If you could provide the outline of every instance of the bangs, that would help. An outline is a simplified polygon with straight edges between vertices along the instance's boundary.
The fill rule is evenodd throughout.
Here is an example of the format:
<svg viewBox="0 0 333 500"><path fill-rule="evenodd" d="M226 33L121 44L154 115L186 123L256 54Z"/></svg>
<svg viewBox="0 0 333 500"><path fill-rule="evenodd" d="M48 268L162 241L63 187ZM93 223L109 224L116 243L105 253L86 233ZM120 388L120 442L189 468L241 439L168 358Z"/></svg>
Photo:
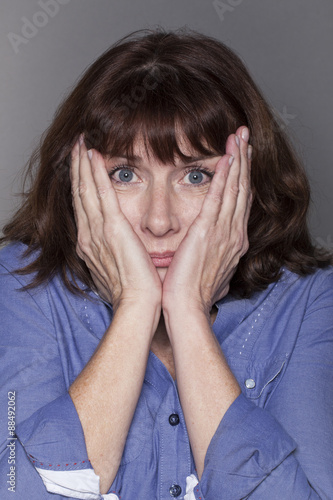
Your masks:
<svg viewBox="0 0 333 500"><path fill-rule="evenodd" d="M132 159L134 147L138 140L142 141L148 156L152 155L162 163L175 163L177 157L183 161L190 161L193 155L201 155L206 156L224 154L227 137L236 130L239 125L244 123L244 116L240 116L218 87L209 79L198 78L195 74L184 73L184 67L180 72L175 68L154 66L138 70L135 75L132 70L129 74L122 77L96 101L96 94L91 101L90 112L86 114L85 125L85 139L88 147L97 149L104 157L125 156Z"/></svg>
<svg viewBox="0 0 333 500"><path fill-rule="evenodd" d="M70 291L81 295L85 293L76 283L76 278L93 290L95 286L87 264L77 254L77 231L71 191L70 166L73 147L83 132L87 148L94 148L104 156L125 156L131 161L138 146L161 163L189 162L194 160L193 156L224 155L227 137L241 126L249 127L253 155L251 173L253 200L248 226L249 250L241 259L230 284L230 293L249 298L253 292L266 289L267 285L277 280L282 265L302 276L312 273L316 267L325 267L331 263L331 255L313 248L306 224L306 213L309 197L309 188L302 168L290 145L287 135L275 120L264 98L238 56L227 47L214 39L188 30L173 32L147 30L131 34L106 51L86 72L58 110L48 131L29 163L26 180L33 179L22 206L4 229L4 236L0 242L21 241L32 251L40 248L35 261L18 272L35 276L27 288L32 288L49 282L58 271L66 286Z"/></svg>

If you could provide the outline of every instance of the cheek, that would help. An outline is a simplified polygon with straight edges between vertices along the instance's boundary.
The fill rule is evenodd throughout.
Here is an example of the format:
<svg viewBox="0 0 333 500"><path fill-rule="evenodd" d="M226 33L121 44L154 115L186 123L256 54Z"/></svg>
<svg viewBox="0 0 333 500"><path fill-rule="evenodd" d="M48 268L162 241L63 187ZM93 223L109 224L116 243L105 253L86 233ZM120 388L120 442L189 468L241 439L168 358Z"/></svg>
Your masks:
<svg viewBox="0 0 333 500"><path fill-rule="evenodd" d="M123 213L132 226L134 231L142 217L142 202L140 205L140 201L139 197L134 196L124 192L116 192L120 208Z"/></svg>
<svg viewBox="0 0 333 500"><path fill-rule="evenodd" d="M181 221L183 227L187 230L197 217L201 210L204 199L204 196L187 196L181 198L177 212Z"/></svg>

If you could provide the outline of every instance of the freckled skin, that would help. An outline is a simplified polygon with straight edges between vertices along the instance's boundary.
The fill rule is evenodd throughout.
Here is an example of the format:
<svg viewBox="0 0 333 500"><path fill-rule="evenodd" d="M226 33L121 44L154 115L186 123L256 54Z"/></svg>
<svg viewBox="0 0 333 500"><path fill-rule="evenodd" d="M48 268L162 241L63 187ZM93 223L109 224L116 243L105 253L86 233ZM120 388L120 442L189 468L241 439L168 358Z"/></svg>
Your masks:
<svg viewBox="0 0 333 500"><path fill-rule="evenodd" d="M78 233L77 254L85 261L100 295L114 305L114 316L93 356L69 389L83 428L88 455L95 472L100 478L100 492L106 493L116 476L129 430L141 391L150 349L157 353L176 381L199 480L202 475L207 448L224 414L240 393L240 388L227 363L211 327L213 304L228 293L230 281L241 257L247 250L247 223L251 206L251 193L249 188L248 129L242 126L227 139L225 156L202 159L191 165L163 165L145 156L139 143L135 149L138 160L122 169L121 178L131 182L118 182L123 158L104 159L95 149L88 154L83 139L73 148L71 172L73 202ZM167 268L155 267L153 254L160 254L175 251Z"/></svg>
<svg viewBox="0 0 333 500"><path fill-rule="evenodd" d="M213 174L221 156L215 156L185 165L178 160L175 166L171 164L162 164L152 156L148 157L144 149L139 144L134 151L134 155L141 159L133 163L127 162L122 159L113 158L106 161L106 167L109 173L117 166L130 166L135 174L129 182L120 182L121 177L119 173L125 170L119 170L110 176L122 211L145 247L148 253L175 251L185 236L189 228L200 212L203 201L207 193L211 179L206 173L202 172L200 184L191 182L192 177L188 170L190 168L199 173L203 167ZM168 269L159 267L157 270L162 282ZM189 154L188 150L184 153Z"/></svg>

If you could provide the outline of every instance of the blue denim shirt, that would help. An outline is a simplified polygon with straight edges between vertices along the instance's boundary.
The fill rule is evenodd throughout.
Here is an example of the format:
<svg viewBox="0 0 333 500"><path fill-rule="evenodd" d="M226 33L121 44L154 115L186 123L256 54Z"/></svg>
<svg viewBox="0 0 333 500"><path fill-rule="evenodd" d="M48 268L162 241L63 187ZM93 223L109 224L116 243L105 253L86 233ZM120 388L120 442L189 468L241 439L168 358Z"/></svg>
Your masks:
<svg viewBox="0 0 333 500"><path fill-rule="evenodd" d="M248 498L255 500L275 500L333 499L333 269L319 270L308 277L300 277L286 270L280 280L248 299L236 299L229 295L217 303L218 312L213 329L229 364L243 391L225 414L208 448L202 479L198 481L176 384L160 360L150 352L141 394L127 439L119 471L107 495L99 495L98 480L88 460L82 426L67 390L93 354L112 318L112 309L91 292L86 299L71 294L57 276L47 286L24 291L20 290L32 277L16 275L13 271L27 262L22 259L23 245L15 243L0 251L1 302L0 307L0 354L1 358L0 433L0 499L62 499L67 498L129 500L169 500L173 498L188 500L234 500ZM12 432L14 412L17 440Z"/></svg>

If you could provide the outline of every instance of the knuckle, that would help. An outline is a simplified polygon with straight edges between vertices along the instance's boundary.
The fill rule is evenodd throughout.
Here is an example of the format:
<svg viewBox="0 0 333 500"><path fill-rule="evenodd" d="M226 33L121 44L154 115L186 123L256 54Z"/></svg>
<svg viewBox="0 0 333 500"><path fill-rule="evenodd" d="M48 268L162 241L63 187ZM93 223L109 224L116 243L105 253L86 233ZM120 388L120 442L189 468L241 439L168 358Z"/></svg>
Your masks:
<svg viewBox="0 0 333 500"><path fill-rule="evenodd" d="M97 195L99 199L105 198L108 192L108 188L105 186L97 186Z"/></svg>
<svg viewBox="0 0 333 500"><path fill-rule="evenodd" d="M87 186L84 182L80 182L78 188L78 192L79 196L83 196L87 191Z"/></svg>
<svg viewBox="0 0 333 500"><path fill-rule="evenodd" d="M74 147L71 151L71 157L72 161L76 161L78 160L80 156L79 151L78 149Z"/></svg>
<svg viewBox="0 0 333 500"><path fill-rule="evenodd" d="M245 238L242 248L241 254L242 256L246 254L249 249L249 243L248 238Z"/></svg>
<svg viewBox="0 0 333 500"><path fill-rule="evenodd" d="M79 195L79 188L77 187L72 186L71 192L73 200L75 200Z"/></svg>
<svg viewBox="0 0 333 500"><path fill-rule="evenodd" d="M90 238L90 245L91 243L95 246L99 246L102 240L103 240L103 236L101 234L101 230L99 222L96 218L91 221Z"/></svg>
<svg viewBox="0 0 333 500"><path fill-rule="evenodd" d="M77 243L76 246L76 253L80 259L81 257L82 261L84 259L84 255L82 251L79 243Z"/></svg>
<svg viewBox="0 0 333 500"><path fill-rule="evenodd" d="M240 155L242 160L248 162L249 158L248 157L248 147L249 146L245 145L244 146L240 151Z"/></svg>
<svg viewBox="0 0 333 500"><path fill-rule="evenodd" d="M250 184L248 179L244 179L240 181L240 187L244 192L248 192L250 189Z"/></svg>
<svg viewBox="0 0 333 500"><path fill-rule="evenodd" d="M243 231L239 230L236 230L234 234L234 244L237 252L241 252L243 248L245 238L244 237Z"/></svg>
<svg viewBox="0 0 333 500"><path fill-rule="evenodd" d="M230 187L230 191L233 195L237 197L239 193L239 185L234 183Z"/></svg>
<svg viewBox="0 0 333 500"><path fill-rule="evenodd" d="M79 234L77 239L76 250L78 254L87 254L88 251L90 247L90 238L87 237L87 236L80 234Z"/></svg>

